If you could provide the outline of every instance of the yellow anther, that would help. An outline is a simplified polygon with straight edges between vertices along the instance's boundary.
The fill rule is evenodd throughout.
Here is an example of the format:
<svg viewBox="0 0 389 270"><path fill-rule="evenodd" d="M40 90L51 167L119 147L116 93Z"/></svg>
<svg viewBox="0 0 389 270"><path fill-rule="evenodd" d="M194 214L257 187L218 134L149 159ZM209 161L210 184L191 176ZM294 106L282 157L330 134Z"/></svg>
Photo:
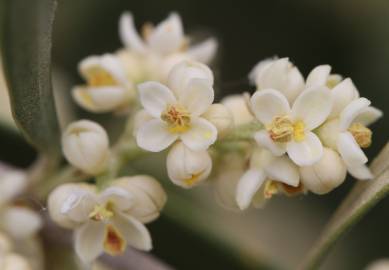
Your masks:
<svg viewBox="0 0 389 270"><path fill-rule="evenodd" d="M169 105L165 111L161 114L161 119L167 123L169 131L173 133L181 133L186 131L190 128L191 120L190 113L183 107L179 105Z"/></svg>
<svg viewBox="0 0 389 270"><path fill-rule="evenodd" d="M114 256L122 254L125 250L127 244L124 238L123 237L115 227L110 224L106 226L106 227L104 243L104 251L110 255Z"/></svg>
<svg viewBox="0 0 389 270"><path fill-rule="evenodd" d="M366 148L370 146L372 141L372 132L371 130L360 123L353 123L349 128L348 130L353 136L358 145L363 148Z"/></svg>
<svg viewBox="0 0 389 270"><path fill-rule="evenodd" d="M273 141L283 143L288 142L292 139L293 135L293 124L289 117L287 116L276 116L267 128L268 131L270 135L270 137Z"/></svg>
<svg viewBox="0 0 389 270"><path fill-rule="evenodd" d="M277 183L274 181L270 180L265 183L264 193L264 197L267 199L273 198L272 197L272 196L277 194L279 191Z"/></svg>
<svg viewBox="0 0 389 270"><path fill-rule="evenodd" d="M110 204L109 203L105 205L96 205L93 210L89 215L89 218L96 221L101 221L111 219L109 218L113 217L114 213Z"/></svg>

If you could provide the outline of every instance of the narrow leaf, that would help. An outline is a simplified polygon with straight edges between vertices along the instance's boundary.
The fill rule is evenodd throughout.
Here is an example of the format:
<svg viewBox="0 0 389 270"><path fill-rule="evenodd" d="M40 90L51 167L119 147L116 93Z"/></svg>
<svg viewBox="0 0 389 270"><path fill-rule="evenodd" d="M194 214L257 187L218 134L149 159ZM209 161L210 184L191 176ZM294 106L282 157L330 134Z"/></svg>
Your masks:
<svg viewBox="0 0 389 270"><path fill-rule="evenodd" d="M335 243L372 208L389 193L389 142L370 166L375 178L369 181L361 181L357 183L336 211L309 253L302 265L299 269L317 269Z"/></svg>
<svg viewBox="0 0 389 270"><path fill-rule="evenodd" d="M51 40L54 15L56 4L56 0L2 0L2 8L2 60L11 102L11 107L15 121L28 141L38 149L47 153L57 153L59 148L59 129L51 82Z"/></svg>

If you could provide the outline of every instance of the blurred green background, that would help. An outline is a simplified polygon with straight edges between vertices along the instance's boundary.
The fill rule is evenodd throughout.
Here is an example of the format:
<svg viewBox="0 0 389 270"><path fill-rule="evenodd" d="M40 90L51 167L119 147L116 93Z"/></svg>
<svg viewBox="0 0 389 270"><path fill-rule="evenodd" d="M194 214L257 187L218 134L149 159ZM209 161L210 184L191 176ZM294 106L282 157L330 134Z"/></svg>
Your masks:
<svg viewBox="0 0 389 270"><path fill-rule="evenodd" d="M356 0L311 1L307 0L283 1L279 0L235 1L175 0L143 1L59 0L54 30L53 60L56 70L60 71L69 86L81 81L77 73L77 63L88 55L114 51L121 47L118 35L118 18L124 10L133 12L138 28L146 21L158 22L166 17L170 11L177 11L182 17L187 33L212 33L220 40L219 54L214 68L218 76L217 86L219 98L228 94L254 90L248 84L246 78L249 71L260 60L271 56L290 57L305 76L315 66L321 64L331 64L334 72L352 78L362 95L372 100L374 105L389 115L389 12L389 0L360 1ZM268 262L275 262L280 269L293 269L302 259L333 211L352 186L354 180L348 179L345 184L328 195L322 196L311 195L298 199L276 198L263 210L251 210L244 213L228 212L217 205L207 187L198 188L194 191L184 191L174 187L168 182L164 184L172 195L165 215L151 226L155 249L153 253L168 264L179 269L261 269L265 269ZM370 261L383 257L389 257L389 199L385 199L374 209L336 245L320 269L363 269ZM0 159L22 166L27 166L34 158L34 151L12 132L7 131L0 134ZM372 159L386 143L389 126L384 118L374 125L374 141L367 154ZM157 157L146 161L150 163L159 161ZM102 116L102 120L109 121L109 116ZM138 170L143 171L141 163ZM63 91L71 91L65 87Z"/></svg>

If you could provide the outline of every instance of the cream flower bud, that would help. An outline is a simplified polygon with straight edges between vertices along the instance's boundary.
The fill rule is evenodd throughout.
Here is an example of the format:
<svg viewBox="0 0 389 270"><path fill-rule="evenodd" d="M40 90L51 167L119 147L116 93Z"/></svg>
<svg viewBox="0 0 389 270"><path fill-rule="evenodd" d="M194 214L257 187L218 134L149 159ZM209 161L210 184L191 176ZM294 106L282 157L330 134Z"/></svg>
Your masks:
<svg viewBox="0 0 389 270"><path fill-rule="evenodd" d="M254 117L249 110L247 103L243 95L231 95L222 99L221 104L223 104L231 113L233 118L233 122L235 126L247 124L253 121Z"/></svg>
<svg viewBox="0 0 389 270"><path fill-rule="evenodd" d="M176 143L171 149L167 157L167 168L168 174L173 183L184 188L190 188L199 184L206 179L209 175L211 171L212 167L212 161L210 156L206 150L198 151L194 151L188 148L182 143Z"/></svg>
<svg viewBox="0 0 389 270"><path fill-rule="evenodd" d="M218 132L218 136L224 136L226 132L232 128L233 124L233 118L231 113L227 107L222 104L212 104L209 108L204 114L203 117L209 121L217 128Z"/></svg>
<svg viewBox="0 0 389 270"><path fill-rule="evenodd" d="M167 200L167 196L164 190L160 184L157 180L150 176L144 175L137 175L139 176L127 177L123 177L118 179L113 182L112 186L116 186L126 189L133 197L133 206L126 212L130 215L136 218L143 223L147 223L152 221L156 219L159 215Z"/></svg>
<svg viewBox="0 0 389 270"><path fill-rule="evenodd" d="M311 166L303 167L300 168L301 179L305 187L312 192L318 194L324 194L329 192L343 183L346 177L347 169L343 161L337 152L329 148L324 148L322 158L318 162Z"/></svg>
<svg viewBox="0 0 389 270"><path fill-rule="evenodd" d="M96 175L104 171L106 167L109 154L109 140L106 131L97 123L87 120L80 120L70 124L65 131L62 137L62 148L65 156L69 163L88 174Z"/></svg>
<svg viewBox="0 0 389 270"><path fill-rule="evenodd" d="M48 208L49 214L52 220L56 223L62 227L71 229L76 227L80 224L74 220L69 218L69 216L64 213L64 206L71 204L75 204L81 200L83 194L87 194L94 191L93 186L85 184L67 184L61 185L54 189L50 194L48 198Z"/></svg>

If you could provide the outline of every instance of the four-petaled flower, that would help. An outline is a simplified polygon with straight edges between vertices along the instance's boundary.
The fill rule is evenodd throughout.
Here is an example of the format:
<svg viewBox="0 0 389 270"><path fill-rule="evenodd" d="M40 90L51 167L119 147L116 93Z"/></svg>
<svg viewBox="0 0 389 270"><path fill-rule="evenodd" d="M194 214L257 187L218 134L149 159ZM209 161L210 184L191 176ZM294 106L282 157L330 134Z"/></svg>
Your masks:
<svg viewBox="0 0 389 270"><path fill-rule="evenodd" d="M311 165L318 161L321 157L323 149L322 145L319 139L312 131L323 123L331 112L332 102L328 89L324 87L318 87L303 91L297 98L291 109L286 97L276 90L272 89L267 89L256 92L251 99L251 104L252 110L258 120L265 125L265 129L255 134L255 138L258 144L268 149L276 156L280 156L287 152L292 161L300 166L306 166Z"/></svg>
<svg viewBox="0 0 389 270"><path fill-rule="evenodd" d="M151 221L158 217L160 212L166 201L166 195L159 183L151 177L143 176L125 177L112 182L110 186L98 193L94 185L80 184L67 184L57 187L51 194L48 201L49 211L53 220L63 227L75 229L75 248L77 253L83 261L90 262L97 258L104 251L111 255L123 254L128 244L140 250L150 250L152 246L150 234L143 224Z"/></svg>
<svg viewBox="0 0 389 270"><path fill-rule="evenodd" d="M141 104L152 118L139 125L136 134L137 144L142 148L149 151L156 152L162 151L168 147L174 142L179 139L189 148L194 151L204 150L214 143L217 137L217 131L216 127L202 116L212 104L214 99L213 80L212 74L203 64L184 61L173 69L169 76L168 87L158 82L146 82L138 86Z"/></svg>

